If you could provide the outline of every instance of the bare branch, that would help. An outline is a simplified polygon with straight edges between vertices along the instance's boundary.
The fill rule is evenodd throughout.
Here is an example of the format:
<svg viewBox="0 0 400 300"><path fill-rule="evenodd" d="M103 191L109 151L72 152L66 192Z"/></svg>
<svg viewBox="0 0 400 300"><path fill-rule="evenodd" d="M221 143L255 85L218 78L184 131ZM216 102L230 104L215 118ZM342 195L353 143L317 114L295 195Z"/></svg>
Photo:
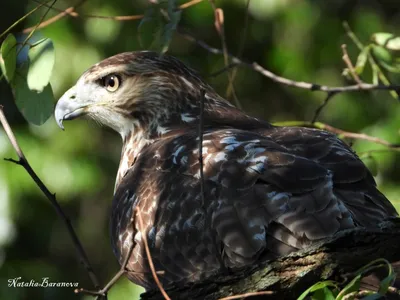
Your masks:
<svg viewBox="0 0 400 300"><path fill-rule="evenodd" d="M128 271L127 269L127 265L132 254L134 246L135 246L134 235L132 234L132 238L130 246L127 254L122 264L121 265L120 269L114 276L106 285L100 292L101 294L106 295L113 285ZM134 232L134 218L131 218L132 233L133 232Z"/></svg>
<svg viewBox="0 0 400 300"><path fill-rule="evenodd" d="M384 85L388 86L392 85L391 84L389 80L382 71L380 67L376 62L373 56L372 55L368 55L368 60L373 70L377 74L379 79ZM343 22L343 26L349 38L350 38L360 51L362 51L365 47L351 29L348 23L347 22ZM396 99L400 100L400 92L399 88L394 90L390 90L391 95Z"/></svg>
<svg viewBox="0 0 400 300"><path fill-rule="evenodd" d="M247 67L278 83L288 86L313 91L319 91L329 93L354 92L355 91L387 90L391 90L400 92L400 85L388 85L372 84L364 83L355 85L345 86L340 86L334 87L323 85L300 81L296 81L279 76L268 70L264 68L255 62L251 63L245 61L233 55L228 53L230 57L233 64L246 66ZM218 55L223 54L223 50L210 46L203 41L196 38L190 34L185 30L180 28L176 31L187 40L195 43L210 53Z"/></svg>
<svg viewBox="0 0 400 300"><path fill-rule="evenodd" d="M190 1L179 6L180 9L182 10L194 5L195 5L203 1L204 0L193 0L191 1Z"/></svg>
<svg viewBox="0 0 400 300"><path fill-rule="evenodd" d="M52 7L52 9L61 13L47 20L40 23L37 27L37 29L43 28L61 19L62 18L67 16L75 18L92 18L105 20L118 21L132 21L139 20L144 18L144 14L137 15L115 16L107 16L80 14L74 10L87 0L81 0L79 3L64 10ZM193 0L179 6L179 9L183 10L199 3L204 0ZM32 31L36 26L23 29L23 33L28 33ZM49 6L37 0L32 0L44 6L49 7Z"/></svg>
<svg viewBox="0 0 400 300"><path fill-rule="evenodd" d="M77 293L81 293L89 295L97 296L96 300L97 299L102 299L107 296L107 294L114 284L127 272L135 272L128 269L127 268L128 263L133 251L134 247L136 243L134 239L134 235L132 235L132 240L127 254L123 262L120 267L120 269L106 285L104 288L98 291L94 291L81 288L82 289L77 289L73 292ZM133 232L135 231L135 225L134 218L131 218L132 233ZM156 271L156 274L161 275L162 275L166 272L163 271Z"/></svg>
<svg viewBox="0 0 400 300"><path fill-rule="evenodd" d="M243 294L230 296L218 299L221 300L230 300L241 299L249 297L261 296L272 295L275 293L271 291L261 291L259 292L251 292Z"/></svg>
<svg viewBox="0 0 400 300"><path fill-rule="evenodd" d="M53 0L53 2L49 5L44 5L48 8L47 9L43 15L41 17L39 21L32 29L28 34L24 40L22 44L22 45L17 52L17 57L21 51L22 51L23 47L29 40L37 29L38 29L40 25L44 20L47 15L50 11L52 7L53 7L57 0Z"/></svg>
<svg viewBox="0 0 400 300"><path fill-rule="evenodd" d="M61 207L57 201L55 195L50 192L44 184L31 167L18 143L14 134L4 114L3 108L0 104L0 121L13 148L18 156L19 160L8 159L8 160L16 163L24 168L51 203L55 209L58 215L61 219L65 225L75 247L77 251L81 262L84 266L89 275L92 282L96 289L100 288L99 281L92 268L88 258L79 239L76 234L71 224L70 219L66 216Z"/></svg>
<svg viewBox="0 0 400 300"><path fill-rule="evenodd" d="M359 84L359 85L363 83L362 82L355 70L347 51L347 46L344 44L341 46L343 54L342 58L346 65L355 82Z"/></svg>
<svg viewBox="0 0 400 300"><path fill-rule="evenodd" d="M244 24L243 34L241 38L239 48L237 53L237 57L241 57L243 53L244 48L247 36L247 32L249 16L249 10L250 0L247 0L246 6L246 10ZM234 88L233 83L237 74L238 69L237 68L233 68L231 75L231 81L230 81L226 91L226 97L229 98L231 94L234 90L232 89Z"/></svg>
<svg viewBox="0 0 400 300"><path fill-rule="evenodd" d="M326 107L329 102L338 92L328 92L324 101L315 111L314 115L311 122L314 123L318 118L323 109Z"/></svg>
<svg viewBox="0 0 400 300"><path fill-rule="evenodd" d="M305 89L312 91L332 92L336 93L358 91L383 90L396 90L400 91L400 85L389 85L389 86L374 84L370 84L364 83L355 85L345 86L332 87L328 86L305 82L296 81L281 77L265 69L256 63L252 63L250 67L256 71L269 78L276 82L289 86Z"/></svg>
<svg viewBox="0 0 400 300"><path fill-rule="evenodd" d="M76 8L83 4L83 3L88 0L82 0L73 6L70 7L64 10L59 10L56 8L49 6L46 4L42 3L39 1L33 0L33 1L52 9L57 11L61 11L60 13L53 17L48 19L48 20L40 22L36 25L25 29L21 32L25 33L29 33L36 29L40 29L46 27L51 24L55 22L68 15L72 16L72 14Z"/></svg>
<svg viewBox="0 0 400 300"><path fill-rule="evenodd" d="M353 139L364 140L378 144L380 144L397 151L400 151L400 144L394 144L380 138L367 135L368 134L361 133L357 133L345 131L334 127L327 124L319 123L321 122L316 122L317 126L327 131L334 133L338 135L342 138L348 138Z"/></svg>
<svg viewBox="0 0 400 300"><path fill-rule="evenodd" d="M348 138L358 140L364 140L378 144L383 145L395 151L400 151L400 144L391 143L385 140L362 133L357 133L345 131L341 129L332 126L321 122L294 121L287 121L283 122L272 123L277 126L295 126L315 128L331 132L338 135L341 138Z"/></svg>
<svg viewBox="0 0 400 300"><path fill-rule="evenodd" d="M209 1L214 12L215 21L214 25L219 36L220 37L223 51L224 63L224 64L226 68L229 64L229 58L226 40L224 22L224 13L222 9L216 7L215 0L209 0ZM235 104L238 108L242 108L241 104L236 95L233 84L233 80L232 73L228 70L227 69L228 81L228 87L231 86L231 90Z"/></svg>

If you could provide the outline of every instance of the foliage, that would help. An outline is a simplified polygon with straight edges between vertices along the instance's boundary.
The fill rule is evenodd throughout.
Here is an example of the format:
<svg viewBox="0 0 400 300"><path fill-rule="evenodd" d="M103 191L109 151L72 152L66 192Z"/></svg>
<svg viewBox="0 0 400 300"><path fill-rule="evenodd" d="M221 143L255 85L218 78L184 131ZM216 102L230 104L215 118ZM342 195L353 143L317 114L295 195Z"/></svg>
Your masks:
<svg viewBox="0 0 400 300"><path fill-rule="evenodd" d="M400 37L395 36L394 34L381 32L372 34L371 39L371 43L365 46L361 43L354 33L350 32L349 35L353 42L360 50L360 54L358 55L355 67L355 71L358 75L362 75L367 63L371 66L372 74L372 81L375 85L381 82L385 85L391 85L390 81L385 74L382 68L387 72L394 73L400 73ZM349 78L351 77L349 68L344 68L343 75ZM396 99L399 99L399 95L395 91L391 91L391 95ZM349 30L348 24L344 23L346 29Z"/></svg>
<svg viewBox="0 0 400 300"><path fill-rule="evenodd" d="M300 295L300 297L296 300L303 300L310 296L312 300L345 300L360 299L359 295L356 294L360 291L360 284L363 277L369 273L382 267L386 267L388 270L388 274L380 283L378 292L365 291L361 299L366 300L370 300L379 299L387 293L389 288L393 283L396 278L396 273L394 273L392 266L386 259L377 259L364 266L354 273L353 278L341 290L339 289L340 283L332 281L325 281L319 282L313 285Z"/></svg>
<svg viewBox="0 0 400 300"><path fill-rule="evenodd" d="M53 67L54 61L54 48L51 40L45 38L31 44L33 39L26 38L22 44L18 44L16 39L13 34L8 34L1 46L1 68L5 78L12 88L14 95L16 104L20 111L29 122L37 125L41 125L49 118L52 113L54 99L51 87L49 82Z"/></svg>

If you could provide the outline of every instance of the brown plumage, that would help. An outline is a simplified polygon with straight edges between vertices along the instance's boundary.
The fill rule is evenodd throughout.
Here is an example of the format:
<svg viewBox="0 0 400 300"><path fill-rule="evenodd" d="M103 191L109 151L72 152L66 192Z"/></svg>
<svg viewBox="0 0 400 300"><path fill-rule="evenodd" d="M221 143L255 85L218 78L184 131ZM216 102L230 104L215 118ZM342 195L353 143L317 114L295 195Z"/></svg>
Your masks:
<svg viewBox="0 0 400 300"><path fill-rule="evenodd" d="M156 287L150 271L137 219L131 224L135 208L139 206L145 225L145 230L155 268L166 272L160 279L164 285L177 284L198 281L228 269L232 271L251 265L258 261L287 254L343 230L360 226L371 227L387 217L398 216L391 203L379 192L369 171L350 148L335 136L327 132L309 128L277 127L246 114L222 98L192 70L174 58L150 52L129 52L111 57L90 68L58 102L55 113L57 121L62 128L62 121L86 115L118 131L123 139L121 161L117 177L111 217L111 236L114 252L121 264L134 241L133 253L126 268L132 271L127 275L132 281L148 289ZM202 148L204 180L204 204L201 196L198 123L203 92L204 96L204 127Z"/></svg>

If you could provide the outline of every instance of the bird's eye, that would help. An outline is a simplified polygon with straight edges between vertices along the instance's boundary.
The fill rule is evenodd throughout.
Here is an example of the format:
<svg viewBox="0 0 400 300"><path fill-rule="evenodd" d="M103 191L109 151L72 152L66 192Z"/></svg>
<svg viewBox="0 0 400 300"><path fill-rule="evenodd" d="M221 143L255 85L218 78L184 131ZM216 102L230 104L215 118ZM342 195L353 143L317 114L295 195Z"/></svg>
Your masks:
<svg viewBox="0 0 400 300"><path fill-rule="evenodd" d="M111 75L108 75L103 78L102 79L102 83L105 88L110 92L115 92L119 87L121 83L120 77L119 76L114 74L109 74Z"/></svg>

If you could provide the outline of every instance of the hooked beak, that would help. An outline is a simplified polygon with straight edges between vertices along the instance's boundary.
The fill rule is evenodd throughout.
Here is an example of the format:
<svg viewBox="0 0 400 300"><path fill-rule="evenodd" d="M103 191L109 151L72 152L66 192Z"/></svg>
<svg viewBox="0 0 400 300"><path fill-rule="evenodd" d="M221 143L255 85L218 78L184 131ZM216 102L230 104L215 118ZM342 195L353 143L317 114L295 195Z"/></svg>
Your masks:
<svg viewBox="0 0 400 300"><path fill-rule="evenodd" d="M64 131L63 120L71 120L86 114L86 109L87 105L83 105L77 101L75 87L70 88L59 100L56 105L54 115L55 113L55 119L59 127Z"/></svg>

